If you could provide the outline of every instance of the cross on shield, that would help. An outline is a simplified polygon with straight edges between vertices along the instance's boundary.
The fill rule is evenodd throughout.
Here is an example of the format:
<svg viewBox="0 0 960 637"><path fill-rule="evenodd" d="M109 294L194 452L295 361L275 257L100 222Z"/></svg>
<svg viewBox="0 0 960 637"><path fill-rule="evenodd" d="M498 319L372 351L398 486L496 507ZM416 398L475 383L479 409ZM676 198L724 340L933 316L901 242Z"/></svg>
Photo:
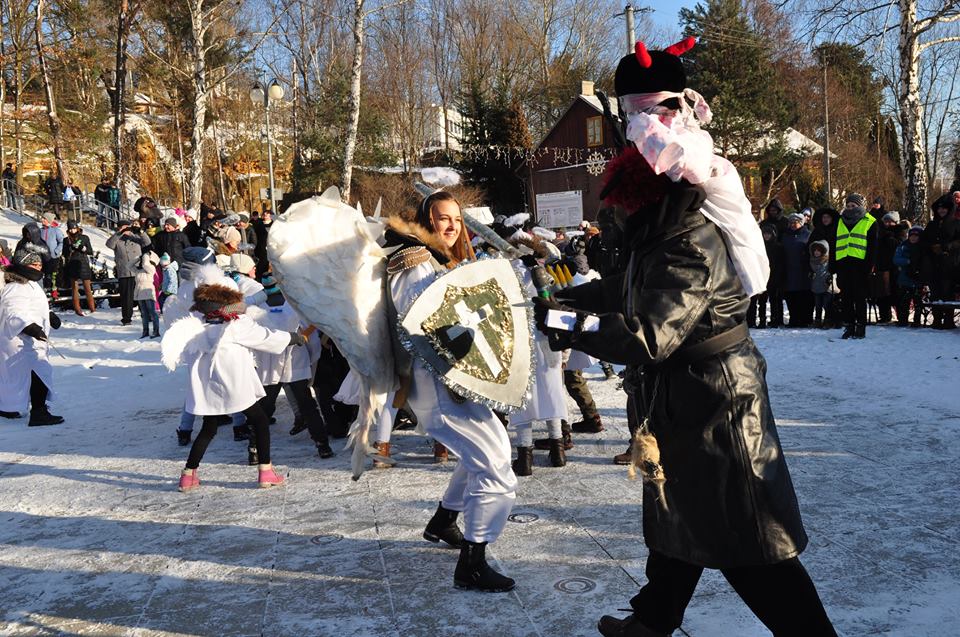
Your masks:
<svg viewBox="0 0 960 637"><path fill-rule="evenodd" d="M511 264L503 259L486 259L464 265L441 275L423 291L400 321L401 341L408 350L453 391L501 411L514 411L524 404L530 380L532 344L526 295Z"/></svg>

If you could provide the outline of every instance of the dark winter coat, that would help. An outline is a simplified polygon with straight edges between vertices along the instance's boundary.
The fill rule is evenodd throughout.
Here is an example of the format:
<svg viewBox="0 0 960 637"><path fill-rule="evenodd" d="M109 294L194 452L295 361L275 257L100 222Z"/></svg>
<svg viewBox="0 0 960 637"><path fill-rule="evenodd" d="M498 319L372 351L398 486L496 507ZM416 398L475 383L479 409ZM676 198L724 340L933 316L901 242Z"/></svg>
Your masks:
<svg viewBox="0 0 960 637"><path fill-rule="evenodd" d="M778 240L782 239L787 230L788 223L786 217L783 213L783 207L780 201L775 198L769 202L765 209L764 219L760 223L761 227L770 226L775 229Z"/></svg>
<svg viewBox="0 0 960 637"><path fill-rule="evenodd" d="M256 239L253 253L258 262L267 262L267 241L269 230L273 223L265 224L261 219L256 219L251 222L251 228L252 228Z"/></svg>
<svg viewBox="0 0 960 637"><path fill-rule="evenodd" d="M105 184L101 183L96 186L94 190L94 195L95 201L106 205L110 205L111 199L111 188L110 184Z"/></svg>
<svg viewBox="0 0 960 637"><path fill-rule="evenodd" d="M135 233L126 229L123 233L119 231L106 240L106 247L114 251L115 261L115 272L117 278L130 278L136 275L139 261L145 249L151 245L151 239L146 232Z"/></svg>
<svg viewBox="0 0 960 637"><path fill-rule="evenodd" d="M798 230L787 230L781 239L784 250L784 291L810 291L810 278L809 253L807 247L811 231L802 225Z"/></svg>
<svg viewBox="0 0 960 637"><path fill-rule="evenodd" d="M44 184L44 191L47 196L48 200L51 205L58 205L62 204L63 200L64 182L58 177L49 177Z"/></svg>
<svg viewBox="0 0 960 637"><path fill-rule="evenodd" d="M808 245L814 242L823 240L827 242L831 254L833 253L836 244L837 226L837 219L839 216L839 212L831 208L821 208L816 211L812 217L813 227L808 241ZM829 214L832 218L830 225L824 226L821 219L824 214Z"/></svg>
<svg viewBox="0 0 960 637"><path fill-rule="evenodd" d="M894 264L898 267L897 285L902 288L915 288L919 287L922 277L921 270L923 251L923 247L921 243L911 244L908 240L904 240L898 247L894 256Z"/></svg>
<svg viewBox="0 0 960 637"><path fill-rule="evenodd" d="M960 222L949 214L942 218L934 213L934 216L925 228L921 236L921 242L924 247L924 277L926 281L931 281L956 276L960 265Z"/></svg>
<svg viewBox="0 0 960 637"><path fill-rule="evenodd" d="M68 235L64 243L64 250L63 254L65 261L64 270L67 280L92 280L92 275L90 263L90 257L93 252L89 238L81 232L74 235Z"/></svg>
<svg viewBox="0 0 960 637"><path fill-rule="evenodd" d="M671 186L665 199L628 217L627 236L631 259L626 274L565 290L557 295L561 302L600 314L600 330L583 333L572 342L574 347L600 359L627 365L626 384L636 402L640 419L650 410L650 426L658 442L665 475L666 508L658 502L657 487L645 481L643 499L644 536L648 547L671 557L706 567L722 568L775 563L798 555L808 543L774 422L765 379L766 363L750 336L717 354L686 364L672 364L671 357L679 350L744 323L748 302L719 230L698 211L704 199L703 190L682 182ZM642 226L658 219L653 231ZM652 395L658 378L659 389Z"/></svg>
<svg viewBox="0 0 960 637"><path fill-rule="evenodd" d="M205 234L196 220L190 220L185 226L182 231L186 237L191 246L196 247L206 247L206 243Z"/></svg>
<svg viewBox="0 0 960 637"><path fill-rule="evenodd" d="M169 232L164 230L155 234L152 240L153 245L152 249L157 255L161 256L165 253L169 255L172 261L178 262L178 266L183 264L183 251L192 246L186 235L181 230L176 230Z"/></svg>
<svg viewBox="0 0 960 637"><path fill-rule="evenodd" d="M49 247L42 237L40 227L34 222L29 222L22 227L22 237L15 246L14 253L25 251L30 251L40 254L44 265L52 259L50 252Z"/></svg>
<svg viewBox="0 0 960 637"><path fill-rule="evenodd" d="M877 272L892 272L895 268L893 260L895 253L900 242L897 238L895 231L879 225L878 234L878 244L877 267Z"/></svg>

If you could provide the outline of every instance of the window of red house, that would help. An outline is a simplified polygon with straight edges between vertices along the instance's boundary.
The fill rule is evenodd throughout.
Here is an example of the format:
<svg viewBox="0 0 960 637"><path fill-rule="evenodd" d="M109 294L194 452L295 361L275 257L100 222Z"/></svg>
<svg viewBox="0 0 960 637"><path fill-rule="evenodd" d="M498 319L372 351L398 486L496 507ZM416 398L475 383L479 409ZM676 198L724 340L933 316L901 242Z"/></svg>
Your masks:
<svg viewBox="0 0 960 637"><path fill-rule="evenodd" d="M603 142L603 120L602 116L588 117L586 123L587 143L588 147L602 146Z"/></svg>

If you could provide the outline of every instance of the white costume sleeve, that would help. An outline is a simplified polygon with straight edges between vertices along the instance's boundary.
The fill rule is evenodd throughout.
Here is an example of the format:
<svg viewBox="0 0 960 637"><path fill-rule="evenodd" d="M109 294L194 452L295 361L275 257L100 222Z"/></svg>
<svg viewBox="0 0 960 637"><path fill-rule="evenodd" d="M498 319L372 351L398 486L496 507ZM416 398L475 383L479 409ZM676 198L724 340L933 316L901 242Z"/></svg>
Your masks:
<svg viewBox="0 0 960 637"><path fill-rule="evenodd" d="M276 354L282 353L290 343L290 334L282 331L268 329L259 325L244 314L230 324L231 332L230 336L234 342L249 349Z"/></svg>

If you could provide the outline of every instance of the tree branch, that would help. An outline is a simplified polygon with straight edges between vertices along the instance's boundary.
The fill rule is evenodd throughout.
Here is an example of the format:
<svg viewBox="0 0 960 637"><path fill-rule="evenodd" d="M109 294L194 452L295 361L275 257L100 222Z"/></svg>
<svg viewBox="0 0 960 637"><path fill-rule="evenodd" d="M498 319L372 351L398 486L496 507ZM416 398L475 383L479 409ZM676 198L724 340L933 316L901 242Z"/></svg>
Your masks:
<svg viewBox="0 0 960 637"><path fill-rule="evenodd" d="M960 42L960 35L955 36L948 36L928 41L919 45L918 50L920 53L931 47L946 43L953 42Z"/></svg>
<svg viewBox="0 0 960 637"><path fill-rule="evenodd" d="M167 60L154 50L148 39L144 30L138 22L133 25L136 30L145 51L152 57L183 78L188 79L192 77L191 73L184 71Z"/></svg>
<svg viewBox="0 0 960 637"><path fill-rule="evenodd" d="M930 16L917 21L915 31L919 35L939 24L956 21L960 18L960 0L947 0L939 10Z"/></svg>

